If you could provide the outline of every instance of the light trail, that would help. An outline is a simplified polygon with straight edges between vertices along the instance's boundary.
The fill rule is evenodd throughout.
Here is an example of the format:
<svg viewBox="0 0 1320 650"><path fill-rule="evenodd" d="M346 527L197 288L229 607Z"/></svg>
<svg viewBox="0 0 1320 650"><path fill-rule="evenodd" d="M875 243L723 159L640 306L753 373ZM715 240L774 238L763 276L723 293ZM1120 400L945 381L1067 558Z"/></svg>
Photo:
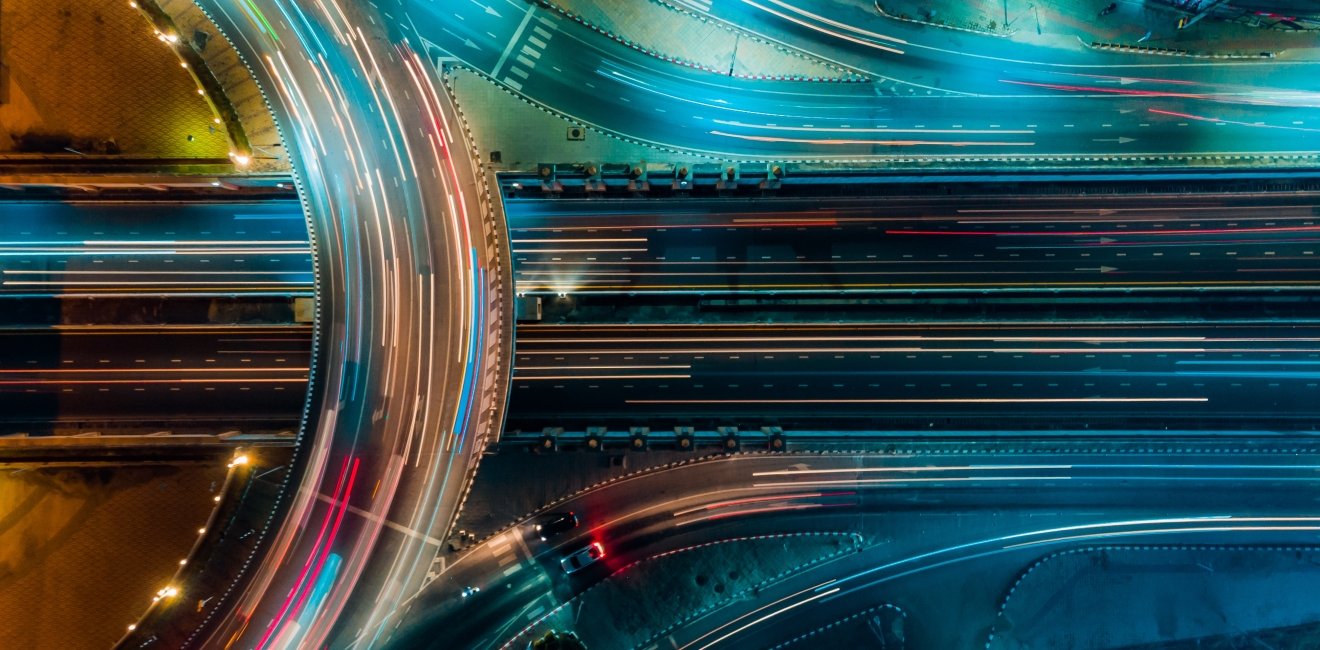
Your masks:
<svg viewBox="0 0 1320 650"><path fill-rule="evenodd" d="M146 378L130 379L73 379L51 380L0 380L0 385L12 386L53 385L150 384L264 384L281 383L307 383L307 377L299 378L187 378L153 379Z"/></svg>
<svg viewBox="0 0 1320 650"><path fill-rule="evenodd" d="M1064 465L975 465L953 466L926 466L904 467L816 469L799 469L752 472L752 477L765 476L780 476L848 473L901 472L975 471L988 470L992 471L1009 470L1066 470L1075 468L1070 464Z"/></svg>
<svg viewBox="0 0 1320 650"><path fill-rule="evenodd" d="M771 506L722 512L684 521L676 522L674 527L682 527L710 521L727 519L741 516L785 512L812 510L825 508L851 507L855 504L844 503L840 504L830 504L809 503L805 504L790 504L779 506Z"/></svg>
<svg viewBox="0 0 1320 650"><path fill-rule="evenodd" d="M633 375L565 375L541 376L529 376L514 374L513 381L558 380L602 380L643 379L649 380L668 379L691 379L691 374L657 374L647 375L643 374Z"/></svg>
<svg viewBox="0 0 1320 650"><path fill-rule="evenodd" d="M947 134L1006 134L1023 135L1036 134L1035 130L1025 129L1021 130L1005 129L941 129L876 127L872 128L854 127L824 127L786 126L763 124L752 124L729 120L713 119L710 122L727 126L740 127L774 131L817 132L882 133L924 133Z"/></svg>
<svg viewBox="0 0 1320 650"><path fill-rule="evenodd" d="M806 593L824 588L836 582L836 580L829 580L799 591L757 608L743 615L731 620L684 645L677 648L677 650L685 650L706 638L744 619ZM727 635L721 638L727 638ZM703 647L709 647L709 645Z"/></svg>
<svg viewBox="0 0 1320 650"><path fill-rule="evenodd" d="M551 238L541 239L536 238L532 239L511 239L510 244L528 244L551 243L616 243L647 242L648 238Z"/></svg>
<svg viewBox="0 0 1320 650"><path fill-rule="evenodd" d="M772 612L738 627L702 646L699 650L705 650L727 639L769 619L816 600L827 597L838 592L839 588L835 587ZM690 643L680 647L680 650L692 646Z"/></svg>
<svg viewBox="0 0 1320 650"><path fill-rule="evenodd" d="M1236 353L1320 353L1320 348L1207 348L1203 347L1163 348L935 348L909 347L883 348L795 348L683 348L611 349L519 350L516 356L559 355L619 355L623 354L646 355L690 354L772 354L781 353L810 354L814 353L845 354L985 353L990 354L1148 354L1198 353L1211 354Z"/></svg>
<svg viewBox="0 0 1320 650"><path fill-rule="evenodd" d="M650 249L644 248L621 248L593 249L589 248L575 249L513 249L510 253L517 254L558 253L610 253L633 252L646 252Z"/></svg>
<svg viewBox="0 0 1320 650"><path fill-rule="evenodd" d="M1259 123L1252 123L1240 121L1201 116L1152 108L1146 109L1151 113L1191 120L1205 122L1229 124L1254 128L1263 128L1310 132L1320 132L1320 129L1294 126L1274 125Z"/></svg>
<svg viewBox="0 0 1320 650"><path fill-rule="evenodd" d="M1052 475L1050 476L986 476L964 477L948 477L867 479L816 480L793 482L754 483L753 487L760 488L802 487L815 486L870 485L924 483L953 483L1037 481L1069 481L1076 477L1064 475Z"/></svg>
<svg viewBox="0 0 1320 650"><path fill-rule="evenodd" d="M840 492L813 492L743 498L719 502L673 512L672 516L677 517L698 512L742 505L798 499L855 495L855 492L847 491Z"/></svg>
<svg viewBox="0 0 1320 650"><path fill-rule="evenodd" d="M855 37L795 18L786 14L749 0L742 0L745 4L759 9L763 11L812 30L826 34L836 38L871 48L894 54L902 55L904 51L893 47ZM776 3L798 13L814 16L796 8L780 3ZM898 40L885 37L893 43Z"/></svg>
<svg viewBox="0 0 1320 650"><path fill-rule="evenodd" d="M1055 398L1024 397L1022 398L860 398L814 399L789 398L777 399L629 399L624 402L628 404L704 404L708 405L721 404L868 404L1000 404L1111 403L1196 403L1209 401L1208 397L1101 397Z"/></svg>
<svg viewBox="0 0 1320 650"><path fill-rule="evenodd" d="M1003 549L1012 549L1049 544L1086 539L1102 539L1116 537L1141 536L1191 532L1200 533L1250 531L1320 531L1320 525L1315 526L1228 526L1212 527L1208 526L1169 528L1156 528L1140 530L1107 532L1059 537L1007 545Z"/></svg>
<svg viewBox="0 0 1320 650"><path fill-rule="evenodd" d="M1172 343L1176 342L1221 343L1262 342L1260 338L1215 338L1204 336L1167 336L1159 337L1137 336L970 336L960 337L910 335L906 336L792 336L770 337L680 337L665 339L651 337L641 338L626 337L605 339L612 343L700 343L829 342L912 342L916 341L933 343L946 341L961 342L1018 342L1041 343L1068 342L1121 343ZM603 340L598 338L534 338L524 342L539 344L599 344ZM1320 337L1287 337L1267 339L1273 342L1320 342Z"/></svg>
<svg viewBox="0 0 1320 650"><path fill-rule="evenodd" d="M988 146L1001 147L1034 146L1036 142L994 141L946 141L924 140L901 140L829 139L812 139L730 133L716 130L707 132L711 135L758 142L821 145L853 145L898 146L902 147L919 146L981 147Z"/></svg>
<svg viewBox="0 0 1320 650"><path fill-rule="evenodd" d="M675 365L611 365L577 366L573 365L567 366L535 366L531 367L521 366L516 368L516 370L540 371L559 370L592 370L615 369L635 369L640 370L644 369L648 370L659 369L687 369L691 368L691 364L679 364Z"/></svg>

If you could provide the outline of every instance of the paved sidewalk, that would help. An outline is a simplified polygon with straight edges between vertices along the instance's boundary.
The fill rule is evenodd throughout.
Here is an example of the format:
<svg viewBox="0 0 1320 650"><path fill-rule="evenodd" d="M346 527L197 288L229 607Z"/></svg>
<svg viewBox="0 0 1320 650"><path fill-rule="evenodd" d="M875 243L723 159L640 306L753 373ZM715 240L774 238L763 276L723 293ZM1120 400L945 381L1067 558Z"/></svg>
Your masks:
<svg viewBox="0 0 1320 650"><path fill-rule="evenodd" d="M1314 32L1263 28L1265 23L1232 22L1207 17L1183 29L1178 28L1179 20L1196 15L1169 0L1113 0L1114 9L1106 15L1100 15L1112 0L834 0L851 4L872 5L894 19L918 22L944 28L974 31L1039 45L1056 44L1075 48L1077 41L1147 46L1210 54L1232 54L1257 55L1262 51L1277 52L1293 49L1317 47Z"/></svg>
<svg viewBox="0 0 1320 650"><path fill-rule="evenodd" d="M707 21L660 0L553 0L553 6L569 16L596 30L654 56L671 59L677 64L732 76L819 79L860 79L846 70L810 56L733 29L716 21Z"/></svg>
<svg viewBox="0 0 1320 650"><path fill-rule="evenodd" d="M0 5L0 61L6 68L0 87L0 153L47 152L75 155L64 147L86 154L115 153L137 156L224 159L230 150L223 128L217 128L213 112L174 53L152 34L152 30L126 0L9 0Z"/></svg>

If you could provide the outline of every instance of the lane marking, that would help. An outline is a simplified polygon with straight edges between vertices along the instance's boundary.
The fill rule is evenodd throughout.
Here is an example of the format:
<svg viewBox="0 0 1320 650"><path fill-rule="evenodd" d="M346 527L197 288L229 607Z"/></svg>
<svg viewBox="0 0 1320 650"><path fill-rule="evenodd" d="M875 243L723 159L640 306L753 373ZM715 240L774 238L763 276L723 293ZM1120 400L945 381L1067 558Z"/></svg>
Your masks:
<svg viewBox="0 0 1320 650"><path fill-rule="evenodd" d="M490 72L490 76L498 78L499 72L509 57L520 40L535 11L535 5L528 7L521 22L494 67Z"/></svg>

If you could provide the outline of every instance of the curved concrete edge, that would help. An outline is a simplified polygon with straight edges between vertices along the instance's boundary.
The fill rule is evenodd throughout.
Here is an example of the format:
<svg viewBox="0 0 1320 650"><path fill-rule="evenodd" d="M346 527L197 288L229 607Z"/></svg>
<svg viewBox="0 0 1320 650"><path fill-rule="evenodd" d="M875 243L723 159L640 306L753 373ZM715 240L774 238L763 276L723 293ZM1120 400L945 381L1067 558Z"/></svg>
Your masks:
<svg viewBox="0 0 1320 650"><path fill-rule="evenodd" d="M1165 170L1186 172L1230 169L1236 171L1312 167L1320 160L1320 154L1309 152L1272 152L1217 154L1192 154L1124 153L1084 155L1062 154L904 154L819 156L815 157L792 154L777 156L697 149L645 139L611 129L550 106L511 88L483 72L460 63L455 65L455 71L489 84L494 90L488 93L508 102L488 101L490 113L517 111L523 121L538 120L538 128L549 124L581 127L621 145L637 147L637 157L648 158L651 151L658 154L657 160L675 159L703 163L787 164L796 166L788 171L793 174L802 166L823 170L859 167L878 168L929 175L979 171L1000 173L1071 173L1076 172L1107 173L1155 172ZM564 161L564 157L553 155L553 151L541 158ZM524 166L507 171L533 171L532 167ZM612 159L607 156L588 157L598 161ZM625 159L617 155L613 160Z"/></svg>
<svg viewBox="0 0 1320 650"><path fill-rule="evenodd" d="M730 32L755 41L779 51L784 55L798 58L816 65L820 65L837 71L841 74L855 76L870 80L871 74L847 64L829 59L810 51L751 30L739 24L699 11L687 6L676 4L671 0L648 0L653 4L657 5L666 10L690 16L699 21L717 25Z"/></svg>
<svg viewBox="0 0 1320 650"><path fill-rule="evenodd" d="M250 163L235 165L242 171L287 173L292 167L271 113L256 82L229 41L224 38L209 38L216 27L193 0L135 0L140 10L157 29L170 28L177 35L176 52L189 66L189 71L207 93L207 97L224 123L234 152L249 159Z"/></svg>
<svg viewBox="0 0 1320 650"><path fill-rule="evenodd" d="M1157 543L1153 544L1120 544L1088 545L1058 550L1038 558L1018 574L1000 601L995 617L995 622L987 633L984 647L988 650L1021 647L1020 642L1007 638L1005 627L1011 631L1012 626L1009 622L1009 608L1014 602L1019 588L1032 578L1042 569L1062 561L1079 561L1086 557L1088 566L1098 563L1107 566L1107 560L1097 558L1097 554L1114 553L1167 552L1188 554L1225 552L1248 553L1281 553L1296 554L1320 552L1320 546L1308 543L1289 544L1193 543ZM1179 639L1149 639L1148 643L1177 643ZM1181 640L1189 643L1205 637L1192 637ZM1213 567L1202 567L1207 573L1214 574Z"/></svg>
<svg viewBox="0 0 1320 650"><path fill-rule="evenodd" d="M805 53L788 51L781 45L767 43L761 39L752 39L757 43L774 49L787 56L821 66L830 71L832 76L813 75L804 73L790 73L786 74L737 72L732 69L720 70L706 63L660 50L657 46L640 43L557 2L542 0L551 9L587 28L643 54L678 66L699 70L713 74L752 80L771 80L782 81L864 83L871 82L870 78L822 61L809 60ZM693 15L676 10L664 3L663 7L686 16ZM734 32L726 26L719 25L728 32Z"/></svg>
<svg viewBox="0 0 1320 650"><path fill-rule="evenodd" d="M497 316L489 321L485 335L487 364L482 373L481 408L474 414L473 425L483 438L480 448L498 443L503 431L512 379L515 323L514 312L514 284L509 230L497 176L483 160L469 121L464 114L450 83L450 68L443 68L437 72L443 85L443 109L454 118L450 123L459 125L463 144L478 178L471 190L483 199L480 204L483 214L481 235L486 247L491 310ZM469 468L470 474L459 502L445 526L445 536L450 535L458 520L471 488L478 466L475 460Z"/></svg>
<svg viewBox="0 0 1320 650"><path fill-rule="evenodd" d="M235 48L236 65L245 66L288 147L294 178L308 219L318 297L308 397L294 455L265 500L268 515L223 564L231 577L208 592L181 585L178 601L199 603L195 612L173 608L121 639L120 647L266 647L269 642L316 647L342 636L370 639L394 618L395 605L422 582L439 545L432 535L450 525L491 430L499 430L509 357L498 348L489 354L487 335L504 330L511 303L503 299L512 280L500 251L505 232L482 211L482 184L446 110L427 63L372 5L339 6L347 15L319 6L293 22L248 19L283 12L283 5L257 0L238 8L216 0L199 0L207 17ZM310 91L332 69L336 98ZM342 32L345 23L358 35L344 40L317 36ZM494 299L501 300L493 314L486 311ZM331 554L334 568L320 574Z"/></svg>
<svg viewBox="0 0 1320 650"><path fill-rule="evenodd" d="M1002 32L983 30L921 20L894 14L886 11L879 0L874 0L874 7L880 15L892 20L925 26L938 29L945 29L998 38L1011 38L1017 30Z"/></svg>

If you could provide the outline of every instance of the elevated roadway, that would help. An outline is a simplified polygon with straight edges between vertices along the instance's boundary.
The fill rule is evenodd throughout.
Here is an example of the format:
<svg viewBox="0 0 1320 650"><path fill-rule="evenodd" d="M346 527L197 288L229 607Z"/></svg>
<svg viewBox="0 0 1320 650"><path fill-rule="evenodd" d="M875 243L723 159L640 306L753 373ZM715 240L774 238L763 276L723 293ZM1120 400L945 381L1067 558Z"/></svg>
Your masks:
<svg viewBox="0 0 1320 650"><path fill-rule="evenodd" d="M1219 290L1312 291L1316 286L1309 261L1317 255L1320 202L1310 193L1211 193L1090 196L1084 193L1072 196L1019 194L946 197L893 196L846 198L683 198L554 200L515 198L506 200L518 293L547 297L672 295L807 294L847 295L1012 292L1055 295L1076 291L1168 294Z"/></svg>
<svg viewBox="0 0 1320 650"><path fill-rule="evenodd" d="M313 278L306 224L297 203L290 201L232 202L113 200L7 201L0 212L0 225L6 234L0 242L0 300L25 297L60 299L91 298L129 298L155 296L313 296Z"/></svg>
<svg viewBox="0 0 1320 650"><path fill-rule="evenodd" d="M37 434L101 429L108 433L123 428L159 427L165 429L296 427L307 392L312 328L291 324L279 326L64 326L46 329L0 329L0 431Z"/></svg>
<svg viewBox="0 0 1320 650"><path fill-rule="evenodd" d="M768 425L802 429L898 430L1135 429L1244 429L1313 430L1318 385L1313 366L1320 357L1313 321L1214 322L1102 321L935 322L823 324L520 326L508 427L536 433L546 427L627 429L632 426L713 428L727 424L755 430Z"/></svg>
<svg viewBox="0 0 1320 650"><path fill-rule="evenodd" d="M394 603L424 577L455 512L485 442L498 431L508 359L502 336L508 271L500 249L500 216L487 204L461 121L428 63L379 7L331 2L306 7L277 0L239 4L200 2L254 73L284 134L312 236L317 309L309 391L295 458L267 501L275 515L225 557L234 570L221 585L200 578L190 584L209 585L181 595L184 603L203 602L196 612L158 603L120 643L133 647L293 647L371 645Z"/></svg>

